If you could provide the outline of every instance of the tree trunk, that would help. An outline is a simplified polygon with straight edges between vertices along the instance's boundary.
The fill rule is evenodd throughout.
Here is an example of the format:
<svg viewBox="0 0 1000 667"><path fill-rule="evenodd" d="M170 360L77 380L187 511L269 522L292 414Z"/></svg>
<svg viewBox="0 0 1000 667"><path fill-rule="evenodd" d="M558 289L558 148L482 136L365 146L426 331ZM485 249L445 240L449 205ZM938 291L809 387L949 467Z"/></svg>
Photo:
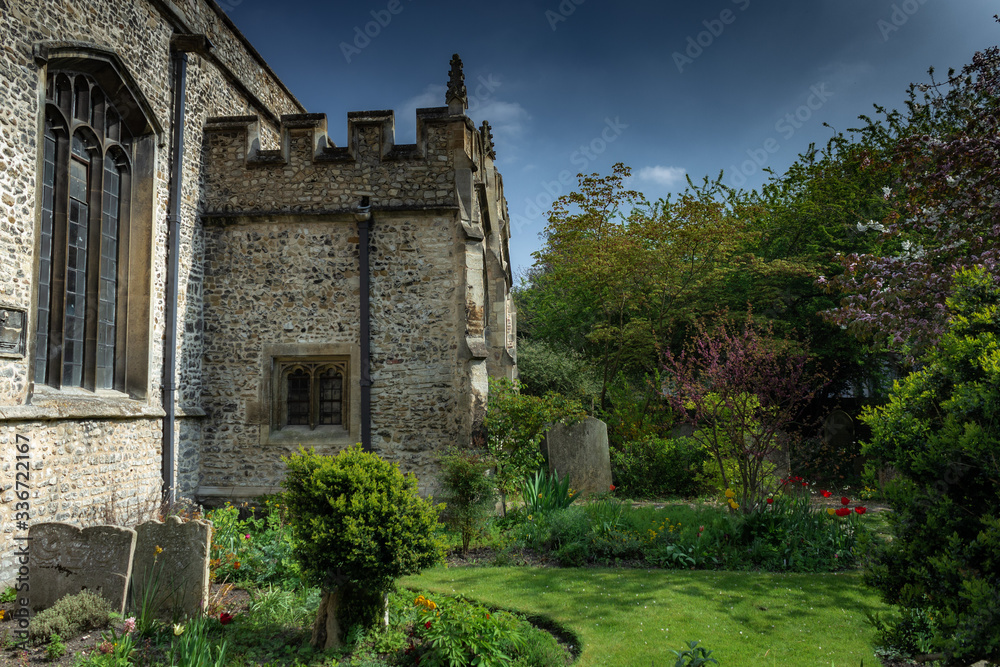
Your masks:
<svg viewBox="0 0 1000 667"><path fill-rule="evenodd" d="M342 628L339 616L342 605L365 604L359 590L348 585L342 585L330 590L323 590L311 638L311 645L318 651L340 648L343 644L343 635L347 628ZM374 619L370 617L362 624L368 626L379 623L388 628L389 618L388 604L389 600L388 592L374 594L382 605Z"/></svg>
<svg viewBox="0 0 1000 667"><path fill-rule="evenodd" d="M331 591L323 590L321 599L313 629L311 640L311 645L318 651L342 647L341 630L338 619L338 612L343 594L343 587L338 587Z"/></svg>

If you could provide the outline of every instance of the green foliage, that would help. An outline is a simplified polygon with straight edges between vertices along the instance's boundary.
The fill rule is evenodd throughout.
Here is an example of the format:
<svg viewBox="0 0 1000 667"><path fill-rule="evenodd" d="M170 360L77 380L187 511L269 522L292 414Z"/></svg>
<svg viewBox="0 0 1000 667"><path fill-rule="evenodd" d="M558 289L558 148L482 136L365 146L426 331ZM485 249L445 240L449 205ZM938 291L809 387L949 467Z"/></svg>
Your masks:
<svg viewBox="0 0 1000 667"><path fill-rule="evenodd" d="M696 496L702 489L699 477L703 465L710 460L703 444L692 438L683 438L669 439L652 438L636 442L629 442L620 447L611 450L611 465L615 484L621 494L631 498L661 498L677 496Z"/></svg>
<svg viewBox="0 0 1000 667"><path fill-rule="evenodd" d="M246 503L238 507L227 502L225 506L208 512L205 517L213 522L212 546L210 566L213 581L248 584L260 586L275 584L291 589L303 584L301 572L293 553L291 531L287 522L287 505L281 495L264 498L262 507L251 507ZM241 513L248 515L241 520Z"/></svg>
<svg viewBox="0 0 1000 667"><path fill-rule="evenodd" d="M11 586L7 586L0 595L0 603L10 603L16 601L16 589Z"/></svg>
<svg viewBox="0 0 1000 667"><path fill-rule="evenodd" d="M539 468L543 461L539 445L546 431L555 423L567 423L587 416L579 402L557 394L549 394L541 398L521 393L518 381L491 380L485 421L488 450L496 461L496 483L499 490L505 496L517 491L523 479Z"/></svg>
<svg viewBox="0 0 1000 667"><path fill-rule="evenodd" d="M894 511L889 524L894 538L876 551L865 579L889 602L912 616L919 609L937 622L933 648L944 655L945 664L966 664L981 659L1000 660L1000 457L1000 291L994 278L981 269L958 272L954 278L955 290L947 302L951 315L947 331L925 358L923 367L894 385L888 405L864 411L862 418L873 430L863 452L877 463L892 465L902 476L885 490Z"/></svg>
<svg viewBox="0 0 1000 667"><path fill-rule="evenodd" d="M417 572L438 562L443 556L443 549L436 536L438 508L418 495L416 477L403 475L397 466L363 450L357 445L344 450L332 458L304 451L284 459L289 469L284 482L296 557L306 578L312 583L327 590L345 586L352 596L365 598L365 603L353 605L361 623L367 627L378 618L382 594L390 590L398 577Z"/></svg>
<svg viewBox="0 0 1000 667"><path fill-rule="evenodd" d="M762 509L749 514L731 513L714 506L691 507L685 504L658 509L649 506L637 508L613 498L530 517L515 527L514 533L521 546L549 553L564 566L577 567L590 563L614 565L626 562L675 569L696 569L763 570L781 572L821 572L847 569L855 566L862 546L870 540L866 526L867 518L850 509L847 516L832 516L811 506L807 496L789 497L777 496Z"/></svg>
<svg viewBox="0 0 1000 667"><path fill-rule="evenodd" d="M522 487L522 496L530 513L540 515L556 509L564 509L572 503L576 495L570 488L570 480L567 474L560 481L557 470L551 477L544 469L540 469L524 480Z"/></svg>
<svg viewBox="0 0 1000 667"><path fill-rule="evenodd" d="M675 667L701 667L708 664L718 664L718 661L710 657L712 652L707 650L703 647L698 646L699 641L693 640L688 642L688 647L679 651L672 651L678 657L675 663Z"/></svg>
<svg viewBox="0 0 1000 667"><path fill-rule="evenodd" d="M182 633L174 639L171 649L171 657L173 664L182 665L186 667L225 667L229 664L226 660L227 643L224 639L218 646L209 639L209 625L216 622L204 616L198 615L186 622Z"/></svg>
<svg viewBox="0 0 1000 667"><path fill-rule="evenodd" d="M55 661L61 658L66 653L66 647L61 637L57 633L53 633L49 638L49 641L45 648L46 655L49 661Z"/></svg>
<svg viewBox="0 0 1000 667"><path fill-rule="evenodd" d="M440 605L419 595L417 599L419 615L414 626L415 636L423 641L419 662L434 667L462 667L468 665L487 667L501 666L506 667L513 665L511 654L523 648L526 643L521 621L509 613L501 611L491 611L460 596L453 599L442 599Z"/></svg>
<svg viewBox="0 0 1000 667"><path fill-rule="evenodd" d="M607 423L609 443L612 447L620 447L626 443L654 438L667 437L676 420L675 416L669 404L662 396L663 379L658 369L634 381L621 373L607 388L606 401L610 406L599 415Z"/></svg>
<svg viewBox="0 0 1000 667"><path fill-rule="evenodd" d="M71 640L86 630L103 627L109 623L111 616L111 606L109 602L90 590L84 590L77 594L65 596L56 602L53 606L34 615L29 628L29 636L36 641L48 640L54 633Z"/></svg>
<svg viewBox="0 0 1000 667"><path fill-rule="evenodd" d="M457 449L451 449L441 459L441 475L439 479L444 492L445 507L442 516L449 525L461 533L463 554L467 553L471 540L483 532L487 519L494 513L495 495L494 483L489 474L493 464L492 459L483 453Z"/></svg>
<svg viewBox="0 0 1000 667"><path fill-rule="evenodd" d="M561 394L580 401L586 405L592 404L600 390L600 385L595 378L592 366L579 353L542 340L524 339L518 341L517 360L520 384L524 393L541 397L551 392Z"/></svg>

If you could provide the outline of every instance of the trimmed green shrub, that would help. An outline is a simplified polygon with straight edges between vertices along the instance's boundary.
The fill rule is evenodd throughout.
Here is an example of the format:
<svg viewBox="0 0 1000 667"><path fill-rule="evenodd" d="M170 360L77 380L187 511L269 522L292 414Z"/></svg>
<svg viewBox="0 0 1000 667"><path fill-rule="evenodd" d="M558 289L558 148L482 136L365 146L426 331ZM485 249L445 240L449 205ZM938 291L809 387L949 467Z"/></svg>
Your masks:
<svg viewBox="0 0 1000 667"><path fill-rule="evenodd" d="M463 554L467 554L471 540L482 534L488 519L494 512L496 494L493 480L488 474L493 465L493 460L484 453L465 450L452 449L440 458L441 476L439 480L444 491L445 508L441 516L450 526L461 533Z"/></svg>
<svg viewBox="0 0 1000 667"><path fill-rule="evenodd" d="M696 496L701 490L699 478L703 465L710 459L703 445L692 438L682 438L664 439L652 438L646 440L628 443L611 451L611 463L614 480L620 495L633 498L659 498L675 496Z"/></svg>
<svg viewBox="0 0 1000 667"><path fill-rule="evenodd" d="M372 628L379 620L384 610L384 597L394 586L396 579L434 565L443 558L443 546L436 536L440 508L419 496L415 476L403 476L396 464L390 463L356 445L332 457L304 451L284 459L289 471L284 481L295 554L306 580L324 590L316 627L325 630L314 635L314 643L323 648L339 647L343 634L354 624ZM335 615L339 633L336 637L325 634L329 614Z"/></svg>
<svg viewBox="0 0 1000 667"><path fill-rule="evenodd" d="M932 635L923 648L940 655L946 665L966 665L982 659L1000 662L1000 439L1000 289L995 278L981 269L958 272L947 304L951 314L947 330L923 360L923 367L894 385L888 405L864 411L861 417L873 431L862 452L877 465L893 465L901 477L887 486L886 495L893 508L889 523L893 539L875 551L865 578L888 603L898 606L903 614L889 624L909 624L912 628L882 629L883 636L903 637L922 634L914 619L933 620ZM926 652L913 645L897 647L904 652Z"/></svg>
<svg viewBox="0 0 1000 667"><path fill-rule="evenodd" d="M55 634L67 639L74 638L88 630L106 626L111 620L111 603L90 590L84 590L77 594L66 596L57 601L53 606L34 615L29 628L29 637L36 642L47 641Z"/></svg>

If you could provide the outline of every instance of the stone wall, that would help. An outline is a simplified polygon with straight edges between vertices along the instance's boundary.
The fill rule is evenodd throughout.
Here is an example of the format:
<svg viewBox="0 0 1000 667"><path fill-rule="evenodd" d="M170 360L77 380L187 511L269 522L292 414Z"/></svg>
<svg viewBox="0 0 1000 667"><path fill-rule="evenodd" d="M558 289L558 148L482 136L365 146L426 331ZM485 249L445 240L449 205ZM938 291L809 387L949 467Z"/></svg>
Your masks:
<svg viewBox="0 0 1000 667"><path fill-rule="evenodd" d="M188 54L187 109L182 216L178 385L178 482L191 491L197 486L201 420L201 269L204 241L197 216L200 194L202 129L205 118L235 112L261 114L261 140L267 149L277 145L279 115L305 111L211 1L204 0L21 0L0 3L0 254L0 308L14 308L29 314L28 354L0 355L0 521L7 533L0 549L0 583L10 577L10 537L15 515L11 494L15 469L14 434L32 441L32 481L31 520L68 520L83 523L99 509L159 490L162 429L161 386L163 349L166 225L171 131L171 37L175 33L206 34L215 46L210 52ZM38 152L45 70L44 48L78 42L116 53L163 132L157 137L153 171L150 287L148 388L141 399L110 391L97 395L81 390L33 390L30 379L34 324L35 231L39 220L37 182L40 166Z"/></svg>
<svg viewBox="0 0 1000 667"><path fill-rule="evenodd" d="M13 534L27 534L17 528L15 507L18 502L14 489L15 442L28 444L30 523L64 521L86 526L115 522L131 525L147 518L150 512L158 509L161 483L160 466L161 420L137 418L129 419L0 423L0 465L3 471L3 490L0 494L0 512L3 516L3 549L0 553L0 574L14 571L11 547Z"/></svg>

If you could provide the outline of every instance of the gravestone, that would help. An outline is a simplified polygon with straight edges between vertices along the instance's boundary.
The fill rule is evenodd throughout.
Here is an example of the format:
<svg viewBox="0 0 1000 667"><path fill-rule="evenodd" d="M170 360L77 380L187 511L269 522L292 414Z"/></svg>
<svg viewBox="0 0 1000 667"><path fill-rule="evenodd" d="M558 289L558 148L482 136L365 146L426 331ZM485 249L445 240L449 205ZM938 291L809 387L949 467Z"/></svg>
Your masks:
<svg viewBox="0 0 1000 667"><path fill-rule="evenodd" d="M550 473L558 472L560 479L568 474L570 478L570 486L579 494L589 494L607 492L612 483L609 448L606 423L591 416L573 424L557 424L548 430L545 437L545 451Z"/></svg>
<svg viewBox="0 0 1000 667"><path fill-rule="evenodd" d="M849 414L841 410L835 410L828 416L824 422L823 431L823 437L824 441L834 446L837 451L843 452L848 450L852 445L854 441L854 425L853 420Z"/></svg>
<svg viewBox="0 0 1000 667"><path fill-rule="evenodd" d="M208 521L182 521L179 517L169 516L165 522L151 521L136 526L137 539L132 577L133 601L143 600L145 596L150 596L152 608L165 613L195 615L201 611L209 596L209 564L212 526Z"/></svg>
<svg viewBox="0 0 1000 667"><path fill-rule="evenodd" d="M33 611L45 610L64 596L78 593L85 589L95 592L110 602L114 612L123 613L136 541L136 532L132 529L113 526L96 526L83 529L67 523L53 522L33 525L29 528L30 546L30 605Z"/></svg>

